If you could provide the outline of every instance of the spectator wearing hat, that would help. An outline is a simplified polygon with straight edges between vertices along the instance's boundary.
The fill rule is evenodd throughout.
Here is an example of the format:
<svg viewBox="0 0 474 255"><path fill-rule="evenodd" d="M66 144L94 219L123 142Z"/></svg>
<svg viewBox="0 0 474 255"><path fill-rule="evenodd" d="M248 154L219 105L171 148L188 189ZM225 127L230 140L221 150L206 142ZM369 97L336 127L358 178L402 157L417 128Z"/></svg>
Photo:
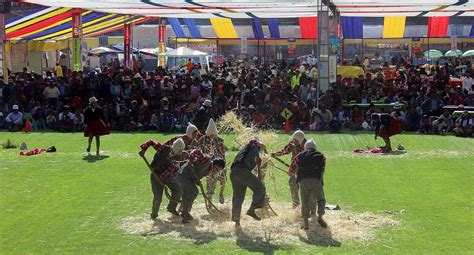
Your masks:
<svg viewBox="0 0 474 255"><path fill-rule="evenodd" d="M12 112L9 113L5 119L8 127L10 131L16 131L21 130L21 129L23 126L23 113L19 111L19 109L18 105L13 105L12 108Z"/></svg>
<svg viewBox="0 0 474 255"><path fill-rule="evenodd" d="M452 130L454 126L454 121L452 116L448 109L445 109L442 115L435 120L434 120L432 124L433 128L433 132L436 134L444 134L447 132L453 131Z"/></svg>
<svg viewBox="0 0 474 255"><path fill-rule="evenodd" d="M393 109L395 109L391 112L391 116L398 119L400 123L403 123L405 120L405 111L404 113L401 109L401 104L399 102L395 102Z"/></svg>
<svg viewBox="0 0 474 255"><path fill-rule="evenodd" d="M84 116L84 121L85 127L84 132L84 136L88 138L88 146L86 150L90 154L91 144L94 136L96 140L96 155L99 156L100 152L100 136L106 135L110 134L110 128L107 120L105 117L103 110L97 104L98 100L94 97L90 97L89 100L89 107L85 109Z"/></svg>

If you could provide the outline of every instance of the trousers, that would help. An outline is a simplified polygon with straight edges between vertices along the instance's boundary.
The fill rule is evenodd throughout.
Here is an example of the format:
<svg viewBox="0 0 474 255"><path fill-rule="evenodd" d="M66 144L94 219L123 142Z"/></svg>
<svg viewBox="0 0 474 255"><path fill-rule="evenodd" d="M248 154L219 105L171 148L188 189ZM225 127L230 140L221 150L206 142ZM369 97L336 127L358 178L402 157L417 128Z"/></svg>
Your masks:
<svg viewBox="0 0 474 255"><path fill-rule="evenodd" d="M198 195L199 192L197 187L193 180L182 176L178 176L179 183L181 184L182 190L182 196L181 200L182 210L184 212L190 212L193 204Z"/></svg>
<svg viewBox="0 0 474 255"><path fill-rule="evenodd" d="M310 218L310 211L314 211L316 207L316 202L319 216L324 215L326 202L323 187L321 181L315 178L305 178L300 181L300 189L302 205L301 207L301 211L303 218Z"/></svg>
<svg viewBox="0 0 474 255"><path fill-rule="evenodd" d="M294 175L289 177L289 184L292 201L294 205L299 205L300 203L299 193L300 185L297 183L296 176L295 177Z"/></svg>
<svg viewBox="0 0 474 255"><path fill-rule="evenodd" d="M176 209L179 200L182 194L182 190L180 185L175 177L169 177L163 184L170 189L171 193L171 199L167 207L169 209ZM158 213L162 200L163 193L164 187L160 185L153 175L150 175L151 186L153 194L152 209L151 215L157 217Z"/></svg>
<svg viewBox="0 0 474 255"><path fill-rule="evenodd" d="M249 210L260 208L262 208L264 204L266 189L262 181L261 181L254 175L253 175L249 169L241 167L235 167L231 169L230 179L232 184L233 191L232 204L232 220L236 221L240 220L242 205L244 201L247 188L251 189L253 193L252 200Z"/></svg>

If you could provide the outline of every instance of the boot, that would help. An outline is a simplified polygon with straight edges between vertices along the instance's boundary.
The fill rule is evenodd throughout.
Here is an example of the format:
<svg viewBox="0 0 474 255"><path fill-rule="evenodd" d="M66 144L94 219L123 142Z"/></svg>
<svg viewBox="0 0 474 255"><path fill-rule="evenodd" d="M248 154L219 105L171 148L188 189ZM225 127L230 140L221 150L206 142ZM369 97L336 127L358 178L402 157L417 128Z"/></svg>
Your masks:
<svg viewBox="0 0 474 255"><path fill-rule="evenodd" d="M180 216L180 215L176 210L176 208L172 208L168 207L167 210L167 211L176 216Z"/></svg>
<svg viewBox="0 0 474 255"><path fill-rule="evenodd" d="M327 228L327 224L322 218L322 216L319 216L318 219L318 224L323 228Z"/></svg>
<svg viewBox="0 0 474 255"><path fill-rule="evenodd" d="M262 219L255 213L255 209L249 209L246 214L249 216L250 216L256 220L259 221Z"/></svg>

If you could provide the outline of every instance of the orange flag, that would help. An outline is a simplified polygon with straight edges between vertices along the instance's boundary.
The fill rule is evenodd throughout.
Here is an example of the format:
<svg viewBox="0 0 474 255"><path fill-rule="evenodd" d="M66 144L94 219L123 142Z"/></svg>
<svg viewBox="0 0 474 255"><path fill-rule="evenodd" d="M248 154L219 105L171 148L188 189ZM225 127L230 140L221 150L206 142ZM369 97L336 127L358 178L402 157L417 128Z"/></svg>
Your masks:
<svg viewBox="0 0 474 255"><path fill-rule="evenodd" d="M287 120L286 119L285 124L284 130L287 134L291 132L291 128L289 120Z"/></svg>
<svg viewBox="0 0 474 255"><path fill-rule="evenodd" d="M30 123L29 119L26 119L25 127L24 128L24 132L27 133L31 132L31 121Z"/></svg>

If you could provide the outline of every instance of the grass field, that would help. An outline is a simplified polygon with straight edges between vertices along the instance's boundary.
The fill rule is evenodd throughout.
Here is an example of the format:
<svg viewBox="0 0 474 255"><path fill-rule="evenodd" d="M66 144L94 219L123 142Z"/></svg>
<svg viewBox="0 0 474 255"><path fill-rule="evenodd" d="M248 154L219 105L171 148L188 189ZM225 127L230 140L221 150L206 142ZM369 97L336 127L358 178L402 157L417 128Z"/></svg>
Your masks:
<svg viewBox="0 0 474 255"><path fill-rule="evenodd" d="M394 253L461 254L474 253L474 140L445 136L426 136L414 134L397 135L394 140L402 143L407 149L406 154L392 155L359 155L352 153L353 149L379 145L382 141L373 141L373 134L312 134L319 148L327 157L327 166L325 180L325 190L328 203L341 205L344 210L352 212L370 212L383 215L388 211L401 212L392 216L401 223L396 228L384 228L377 231L375 239L367 243L348 241L341 242L339 247L325 247L317 243L304 245L300 243L279 245L258 241L247 243L217 239L209 242L202 242L190 240L177 240L168 237L152 238L129 234L119 227L121 219L128 216L148 216L152 196L149 186L149 174L143 162L137 155L141 143L150 138L162 141L171 137L157 134L114 134L103 138L103 158L85 157L86 140L81 134L37 133L27 134L2 132L0 136L0 143L5 142L8 138L18 144L24 141L31 148L43 148L55 145L59 152L28 157L20 157L16 149L0 149L0 254L61 253L107 254L112 253L175 253L179 254L256 252L263 253ZM274 201L291 203L285 173L276 172L276 184L267 185ZM267 146L272 151L283 146L289 137L281 134L276 142ZM232 136L225 136L227 146L232 147ZM230 180L226 190L226 199L231 197ZM232 160L236 152L228 152L227 160Z"/></svg>

